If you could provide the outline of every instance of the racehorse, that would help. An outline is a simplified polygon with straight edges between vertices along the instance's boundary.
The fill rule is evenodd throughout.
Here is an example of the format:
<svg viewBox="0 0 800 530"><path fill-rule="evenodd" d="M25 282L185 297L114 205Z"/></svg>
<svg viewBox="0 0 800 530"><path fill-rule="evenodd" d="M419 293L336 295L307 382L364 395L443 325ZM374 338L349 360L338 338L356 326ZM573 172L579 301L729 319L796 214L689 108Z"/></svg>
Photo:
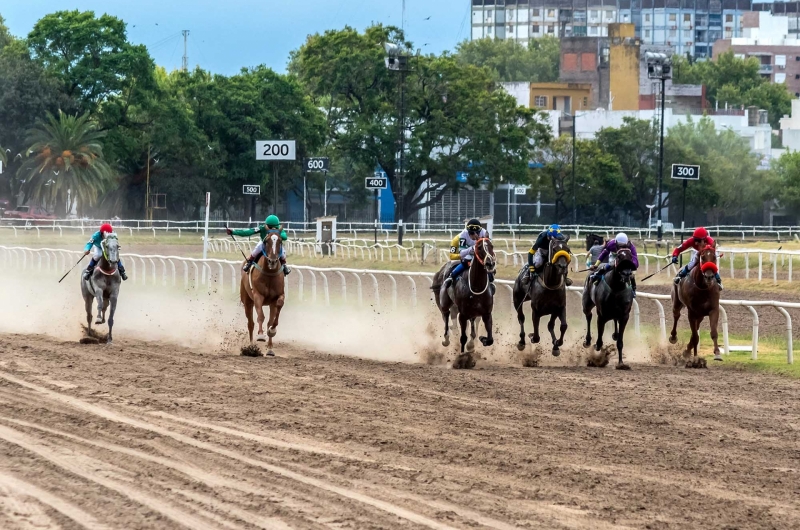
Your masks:
<svg viewBox="0 0 800 530"><path fill-rule="evenodd" d="M120 246L116 234L110 232L101 243L102 255L89 279L84 279L83 273L81 277L81 292L84 300L87 319L87 328L91 330L92 318L92 301L97 300L97 316L94 324L100 325L106 322L106 311L109 307L107 344L112 344L112 332L121 279L118 268Z"/></svg>
<svg viewBox="0 0 800 530"><path fill-rule="evenodd" d="M714 248L708 247L699 251L698 263L687 276L682 279L678 285L674 285L672 292L673 312L674 322L669 341L673 344L677 343L677 325L683 306L687 308L688 318L692 334L685 351L686 356L693 351L693 360L687 366L697 367L702 364L698 361L699 328L703 319L708 315L710 327L710 333L714 346L714 360L722 361L718 344L718 334L717 329L719 314L719 304L720 292L715 276L718 271L716 260L716 252Z"/></svg>
<svg viewBox="0 0 800 530"><path fill-rule="evenodd" d="M242 271L240 286L240 295L248 322L249 339L252 344L254 327L253 312L254 307L257 314L258 328L257 342L267 341L263 333L263 325L265 318L263 307L269 305L270 311L267 331L268 343L268 350L267 355L273 356L273 338L276 334L280 313L284 303L284 292L285 287L283 270L279 258L281 253L282 241L278 231L269 231L264 242L262 254L250 269L249 273Z"/></svg>
<svg viewBox="0 0 800 530"><path fill-rule="evenodd" d="M492 242L487 238L479 238L475 244L474 258L464 276L452 285L452 295L442 286L454 263L446 263L434 277L431 289L436 293L436 304L442 315L444 323L444 335L443 346L449 346L449 319L458 317L461 330L460 341L460 355L453 364L454 367L474 368L475 362L469 354L474 350L475 322L479 316L482 320L488 335L479 337L480 342L485 346L491 346L493 342L492 323L493 295L489 275L495 273L496 261ZM466 322L471 323L471 340L467 344Z"/></svg>
<svg viewBox="0 0 800 530"><path fill-rule="evenodd" d="M544 269L536 281L531 283L527 265L523 267L515 281L513 292L513 303L517 313L520 326L520 340L517 347L520 352L525 348L525 335L524 326L525 318L523 307L525 301L531 300L532 317L534 332L529 336L532 343L539 343L540 339L539 330L539 322L542 316L551 315L548 325L553 344L552 356L560 356L559 348L563 343L564 336L568 326L566 319L566 277L571 259L571 252L566 240L551 240L549 246L549 261L544 265ZM556 317L560 320L560 338L556 339L554 330Z"/></svg>
<svg viewBox="0 0 800 530"><path fill-rule="evenodd" d="M630 249L620 249L617 253L616 261L613 269L607 272L595 286L587 276L582 298L582 304L587 324L587 333L585 338L584 347L589 347L591 343L591 331L592 309L596 307L597 311L597 342L595 346L595 351L601 351L603 344L603 335L605 326L608 321L613 321L615 329L611 339L616 341L618 356L617 369L629 369L629 366L623 363L623 339L633 300L633 291L631 285L631 278L633 271L632 253Z"/></svg>

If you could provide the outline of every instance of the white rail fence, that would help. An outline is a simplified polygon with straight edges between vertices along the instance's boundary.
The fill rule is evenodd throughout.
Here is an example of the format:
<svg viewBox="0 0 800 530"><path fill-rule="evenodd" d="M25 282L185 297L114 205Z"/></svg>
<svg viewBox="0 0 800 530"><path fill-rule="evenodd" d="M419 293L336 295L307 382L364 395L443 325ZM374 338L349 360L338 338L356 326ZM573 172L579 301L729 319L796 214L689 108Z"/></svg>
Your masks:
<svg viewBox="0 0 800 530"><path fill-rule="evenodd" d="M365 304L364 283L369 283L372 289L370 304L379 310L382 306L381 291L388 288L391 308L398 307L398 292L405 295L413 308L419 304L419 282L422 278L423 293L428 293L433 280L433 273L340 268L324 268L295 265L296 279L287 276L286 297L296 297L300 301L305 301L306 274L310 285L310 301L315 304L321 300L327 306L331 305L329 276L339 278L341 303L348 303L350 294L354 294L359 307ZM230 281L230 294L238 293L241 261L215 259L199 259L170 256L127 254L122 259L130 273L131 285L171 287L182 287L187 290L215 292L223 297L227 291L225 284ZM772 307L785 318L787 341L787 363L793 364L793 342L792 321L787 309L800 309L800 303L769 301L721 300L721 323L724 352L728 354L734 349L750 350L752 359L757 359L759 340L759 317L756 307ZM73 250L0 246L1 262L4 268L59 273L68 269L83 253ZM729 339L727 307L745 307L752 316L752 342L750 347L731 347ZM665 343L667 339L667 321L663 301L670 301L670 296L638 292L638 298L652 301L657 306L660 342ZM633 322L635 334L641 335L639 302L633 301ZM501 292L505 291L510 300L514 281L496 280ZM582 287L573 286L568 289L582 296ZM348 291L348 278L355 284L355 293ZM318 295L318 276L323 294ZM378 278L388 281L388 286L379 282Z"/></svg>
<svg viewBox="0 0 800 530"><path fill-rule="evenodd" d="M204 228L205 220L182 221L127 219L122 220L94 219L22 219L0 218L0 228L13 229L16 235L17 230L57 230L61 236L64 231L79 231L83 234L94 232L101 223L112 221L116 228L127 230L131 235L135 232L151 232L155 235L159 232L177 232L180 237L183 232L201 233ZM779 241L800 239L800 226L715 225L706 227L713 236L745 240L747 238L773 238ZM608 238L622 230L638 240L651 239L656 235L656 228L597 225L561 225L564 232L572 234L576 237L595 232ZM447 233L452 237L463 229L463 223L404 223L404 229L408 235L436 234ZM540 232L546 224L504 224L494 223L492 235L507 234L512 238ZM336 223L340 234L352 234L355 239L360 231L362 236L371 236L376 228L376 224L372 222L341 222ZM255 221L212 220L208 223L212 230L222 230L227 226L234 228L244 228L252 226ZM314 234L316 226L314 222L290 222L283 223L284 227L295 234L300 233ZM391 234L397 234L398 223L378 223L377 230L388 239ZM679 240L682 232L678 227L662 232L674 240ZM690 234L690 228L682 233Z"/></svg>

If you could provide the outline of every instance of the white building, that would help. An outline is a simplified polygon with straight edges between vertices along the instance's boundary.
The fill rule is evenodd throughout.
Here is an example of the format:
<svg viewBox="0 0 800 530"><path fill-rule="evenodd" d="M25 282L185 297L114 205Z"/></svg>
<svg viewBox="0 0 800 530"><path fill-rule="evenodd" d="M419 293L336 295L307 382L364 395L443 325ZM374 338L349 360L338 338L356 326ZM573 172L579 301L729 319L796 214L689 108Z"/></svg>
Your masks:
<svg viewBox="0 0 800 530"><path fill-rule="evenodd" d="M783 146L785 150L794 151L800 151L800 99L793 99L791 103L791 115L780 118L780 127Z"/></svg>

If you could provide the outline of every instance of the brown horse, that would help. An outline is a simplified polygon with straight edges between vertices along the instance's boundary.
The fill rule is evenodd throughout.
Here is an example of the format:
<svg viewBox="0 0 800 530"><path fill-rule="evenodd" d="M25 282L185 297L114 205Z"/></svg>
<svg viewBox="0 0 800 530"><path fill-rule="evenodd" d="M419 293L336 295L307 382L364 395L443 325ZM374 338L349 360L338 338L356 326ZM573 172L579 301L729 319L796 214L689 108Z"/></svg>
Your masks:
<svg viewBox="0 0 800 530"><path fill-rule="evenodd" d="M250 269L249 273L242 272L240 287L240 295L248 322L249 337L252 344L254 327L253 314L254 307L257 314L258 330L257 341L264 342L263 325L265 318L263 306L269 306L270 310L267 333L268 339L268 350L267 355L274 356L272 339L276 334L280 313L284 303L284 276L280 259L282 241L278 231L269 231L265 239L263 253Z"/></svg>
<svg viewBox="0 0 800 530"><path fill-rule="evenodd" d="M687 366L698 367L705 363L698 360L699 327L703 319L708 315L710 327L710 333L714 346L714 360L722 360L718 344L718 334L717 329L719 314L719 307L720 289L714 278L718 270L716 259L716 249L707 247L699 251L698 263L686 277L682 279L678 285L674 285L672 292L673 312L674 322L669 341L673 344L677 343L677 325L683 306L687 308L688 318L692 334L685 351L686 356L693 352L693 359Z"/></svg>
<svg viewBox="0 0 800 530"><path fill-rule="evenodd" d="M532 318L534 331L529 338L533 344L540 343L539 324L542 316L551 315L547 327L551 336L553 345L552 356L559 356L565 333L568 326L566 318L566 281L571 254L567 241L551 240L549 246L548 259L538 280L532 282L527 264L522 268L515 282L513 289L513 303L516 310L520 327L520 340L517 344L518 351L522 351L525 347L525 333L524 326L525 318L523 307L525 301L531 300ZM560 321L560 336L557 340L555 333L555 322L558 317Z"/></svg>
<svg viewBox="0 0 800 530"><path fill-rule="evenodd" d="M453 363L453 367L460 368L474 368L475 362L471 355L474 350L475 322L480 316L488 334L479 338L484 347L493 345L492 321L493 299L494 294L489 275L495 273L496 259L491 241L487 237L476 240L473 261L466 272L453 284L451 292L441 286L455 263L446 263L434 277L432 289L439 296L435 296L437 306L442 315L445 329L443 346L449 346L449 320L457 316L461 327L460 344L460 355ZM471 324L471 340L467 344L467 321Z"/></svg>

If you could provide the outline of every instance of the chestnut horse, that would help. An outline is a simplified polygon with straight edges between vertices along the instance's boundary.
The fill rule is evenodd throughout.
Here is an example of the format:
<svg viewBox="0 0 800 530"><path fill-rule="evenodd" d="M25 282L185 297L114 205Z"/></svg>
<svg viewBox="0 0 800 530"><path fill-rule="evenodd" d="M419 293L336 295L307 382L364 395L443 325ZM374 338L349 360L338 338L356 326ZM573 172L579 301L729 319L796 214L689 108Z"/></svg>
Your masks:
<svg viewBox="0 0 800 530"><path fill-rule="evenodd" d="M460 355L453 363L453 367L474 368L475 362L470 354L474 350L475 322L480 316L488 334L479 338L483 346L491 346L493 342L492 322L493 300L493 288L490 284L489 275L495 273L496 259L491 241L487 237L476 240L474 248L474 257L467 271L452 285L452 294L442 287L445 279L456 262L446 263L434 277L431 288L436 295L436 304L442 315L445 329L443 346L449 346L449 320L457 316L461 327L460 344ZM466 323L471 323L471 340L467 343Z"/></svg>
<svg viewBox="0 0 800 530"><path fill-rule="evenodd" d="M583 347L589 347L591 343L591 331L592 309L596 307L597 313L597 341L595 347L595 351L601 351L603 344L603 334L606 323L611 320L614 324L614 331L611 339L616 341L618 356L617 369L625 370L630 368L623 361L623 339L633 301L633 291L631 285L631 279L634 269L631 249L623 248L618 251L614 268L604 274L601 280L595 285L591 284L589 278L587 278L582 298L582 304L587 323L587 331Z"/></svg>
<svg viewBox="0 0 800 530"><path fill-rule="evenodd" d="M267 355L273 356L273 338L276 334L280 313L284 303L284 276L279 257L281 252L282 242L279 231L269 231L264 241L262 254L250 269L249 273L242 271L240 286L240 297L243 304L248 322L249 337L252 344L254 327L253 314L254 307L257 314L258 330L257 341L264 342L263 325L265 318L263 306L269 306L270 310L267 333L268 339L268 350Z"/></svg>
<svg viewBox="0 0 800 530"><path fill-rule="evenodd" d="M682 279L678 285L674 285L672 292L673 312L674 322L669 341L673 344L677 343L677 325L683 306L687 308L688 318L691 329L691 337L684 354L694 353L690 366L699 367L698 352L699 335L698 330L703 319L708 315L710 327L710 335L714 345L714 360L722 360L718 344L718 334L717 329L719 314L719 305L720 291L714 275L718 272L716 260L716 249L707 247L699 251L698 263L687 276Z"/></svg>
<svg viewBox="0 0 800 530"><path fill-rule="evenodd" d="M525 318L523 307L525 301L531 300L532 318L534 332L530 336L531 342L535 344L540 342L539 323L542 316L551 315L547 327L551 335L553 345L552 356L559 356L565 333L568 327L566 317L566 278L571 258L571 251L566 241L551 240L549 246L549 259L537 281L531 282L527 264L520 272L513 288L513 303L517 313L520 327L520 340L517 344L518 351L522 351L525 347L525 333L524 326ZM560 321L560 337L556 339L555 330L555 321L558 317Z"/></svg>

